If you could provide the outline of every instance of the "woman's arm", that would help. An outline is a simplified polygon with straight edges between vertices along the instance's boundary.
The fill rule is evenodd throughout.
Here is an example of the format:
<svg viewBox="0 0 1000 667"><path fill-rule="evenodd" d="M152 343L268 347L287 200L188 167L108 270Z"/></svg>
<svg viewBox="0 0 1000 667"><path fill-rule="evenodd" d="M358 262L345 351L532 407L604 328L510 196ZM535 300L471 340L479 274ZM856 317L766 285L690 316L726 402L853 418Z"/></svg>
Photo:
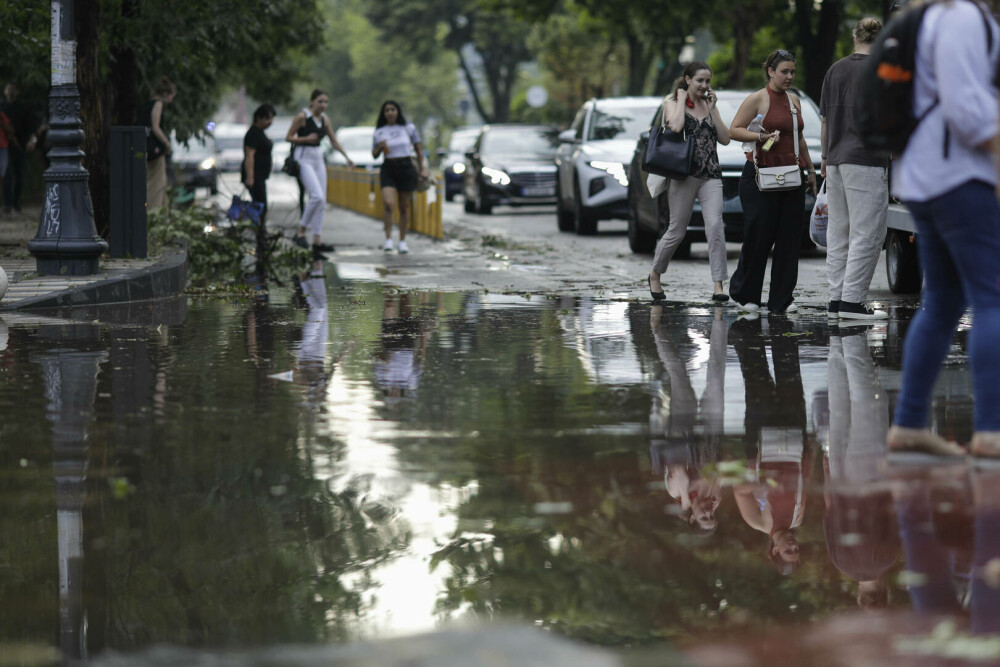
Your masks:
<svg viewBox="0 0 1000 667"><path fill-rule="evenodd" d="M244 182L247 187L253 187L254 183L254 167L256 150L244 144L245 162L245 168L246 176Z"/></svg>
<svg viewBox="0 0 1000 667"><path fill-rule="evenodd" d="M669 128L676 133L683 132L685 121L685 102L687 98L687 91L682 89L677 91L676 95L677 97L676 101L668 97L664 99L664 117Z"/></svg>
<svg viewBox="0 0 1000 667"><path fill-rule="evenodd" d="M798 130L799 140L799 149L800 157L804 162L807 173L807 180L811 187L814 195L818 192L816 173L806 141L804 133L804 122L803 129ZM789 94L791 103L795 105L798 117L802 117L801 101L796 95Z"/></svg>
<svg viewBox="0 0 1000 667"><path fill-rule="evenodd" d="M726 145L730 144L730 135L729 130L724 124L717 106L717 99L713 90L711 101L711 107L710 111L716 130L717 140L719 144Z"/></svg>
<svg viewBox="0 0 1000 667"><path fill-rule="evenodd" d="M424 174L427 170L427 167L422 150L421 142L414 142L413 145L417 155L417 159L420 172Z"/></svg>
<svg viewBox="0 0 1000 667"><path fill-rule="evenodd" d="M332 147L343 155L345 158L349 167L353 168L355 165L342 146L337 140L333 131L328 122L327 125L327 134L331 142Z"/></svg>
<svg viewBox="0 0 1000 667"><path fill-rule="evenodd" d="M171 147L169 139L162 130L161 125L161 121L163 105L162 101L156 99L151 114L151 131L164 146L166 155L171 153Z"/></svg>
<svg viewBox="0 0 1000 667"><path fill-rule="evenodd" d="M729 135L731 139L742 142L752 142L765 141L769 138L779 139L777 133L762 132L758 133L747 130L747 126L751 123L758 113L763 113L759 108L761 90L747 97L739 108L729 128Z"/></svg>
<svg viewBox="0 0 1000 667"><path fill-rule="evenodd" d="M305 125L305 114L301 112L294 117L286 136L286 141L294 145L298 145L303 143L302 139L295 134Z"/></svg>

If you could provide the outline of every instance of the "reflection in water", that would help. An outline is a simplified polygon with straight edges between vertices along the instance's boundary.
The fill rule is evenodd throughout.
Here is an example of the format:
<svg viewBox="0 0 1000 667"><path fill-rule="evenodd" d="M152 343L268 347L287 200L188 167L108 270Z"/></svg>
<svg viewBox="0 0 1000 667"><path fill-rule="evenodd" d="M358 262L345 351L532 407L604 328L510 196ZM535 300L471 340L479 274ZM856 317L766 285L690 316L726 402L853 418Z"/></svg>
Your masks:
<svg viewBox="0 0 1000 667"><path fill-rule="evenodd" d="M871 327L841 327L831 334L829 346L827 406L826 414L814 416L814 421L828 425L824 444L826 448L824 498L826 509L824 528L828 553L833 564L846 576L858 583L857 600L860 606L868 608L884 608L889 604L890 584L886 576L896 564L899 554L899 540L891 493L883 477L886 450L885 439L889 423L888 399L880 384L866 336Z"/></svg>
<svg viewBox="0 0 1000 667"><path fill-rule="evenodd" d="M722 318L723 309L716 308L712 319L707 367L708 378L700 402L696 397L686 364L662 319L662 306L652 306L650 310L650 325L659 360L664 371L664 384L654 402L650 418L650 452L654 473L663 475L668 494L680 502L681 516L691 528L704 533L714 532L717 525L716 513L722 498L721 484L716 476L703 477L702 468L719 460L724 414L725 363L728 325ZM675 334L686 336L686 329L676 328Z"/></svg>
<svg viewBox="0 0 1000 667"><path fill-rule="evenodd" d="M768 554L779 572L787 576L799 566L799 546L795 531L803 522L808 496L806 486L816 451L805 442L806 424L805 402L799 363L798 343L792 333L792 323L784 318L769 318L769 338L763 336L761 319L738 319L730 328L730 337L738 357L746 390L745 445L748 461L755 473L754 483L736 485L734 496L741 515L748 525L770 536ZM772 377L766 354L769 343L775 373Z"/></svg>
<svg viewBox="0 0 1000 667"><path fill-rule="evenodd" d="M831 614L865 607L908 608L910 595L896 583L902 533L910 570L932 573L918 608L968 608L990 622L999 616L976 581L990 582L989 542L970 517L984 505L974 487L947 475L895 491L879 474L886 420L898 377L888 353L899 346L895 332L829 331L825 319L733 321L725 309L677 307L580 299L540 300L508 295L398 293L375 282L341 280L332 265L318 265L302 276L298 297L275 289L266 304L192 300L183 323L60 328L60 337L10 315L8 349L0 351L0 487L0 596L0 643L70 630L64 645L81 647L84 608L90 654L162 644L211 647L339 641L428 630L457 617L525 621L592 642L617 646L677 640L689 644L823 622ZM969 398L966 366L953 358L937 405L956 428L964 428ZM822 476L811 474L817 439L826 453ZM63 489L54 510L53 470ZM58 621L61 580L66 620Z"/></svg>

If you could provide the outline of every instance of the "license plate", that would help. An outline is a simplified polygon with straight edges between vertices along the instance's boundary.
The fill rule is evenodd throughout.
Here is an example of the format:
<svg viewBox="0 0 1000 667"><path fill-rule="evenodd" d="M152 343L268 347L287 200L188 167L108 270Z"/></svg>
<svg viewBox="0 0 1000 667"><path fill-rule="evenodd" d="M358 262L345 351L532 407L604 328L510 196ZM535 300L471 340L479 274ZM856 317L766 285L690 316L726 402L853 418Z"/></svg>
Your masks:
<svg viewBox="0 0 1000 667"><path fill-rule="evenodd" d="M546 197L555 195L555 186L549 187L527 187L522 189L522 195L526 197Z"/></svg>

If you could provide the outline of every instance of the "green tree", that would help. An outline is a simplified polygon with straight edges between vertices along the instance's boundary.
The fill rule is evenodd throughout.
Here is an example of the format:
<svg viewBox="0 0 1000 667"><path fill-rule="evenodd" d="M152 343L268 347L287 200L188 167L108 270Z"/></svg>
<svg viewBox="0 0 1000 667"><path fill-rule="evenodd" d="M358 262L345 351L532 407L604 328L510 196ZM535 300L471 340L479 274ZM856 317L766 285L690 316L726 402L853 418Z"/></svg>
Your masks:
<svg viewBox="0 0 1000 667"><path fill-rule="evenodd" d="M369 4L368 17L378 27L387 43L424 63L434 57L436 51L443 47L454 52L478 112L488 122L506 122L509 118L511 104L521 65L533 57L526 40L531 26L506 9L489 9L476 0L385 0Z"/></svg>

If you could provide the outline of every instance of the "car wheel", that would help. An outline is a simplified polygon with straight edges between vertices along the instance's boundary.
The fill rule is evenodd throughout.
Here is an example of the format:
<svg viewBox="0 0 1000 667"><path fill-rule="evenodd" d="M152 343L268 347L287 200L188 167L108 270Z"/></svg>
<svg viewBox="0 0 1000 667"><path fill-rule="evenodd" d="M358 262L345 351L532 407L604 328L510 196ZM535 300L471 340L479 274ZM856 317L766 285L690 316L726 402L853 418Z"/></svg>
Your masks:
<svg viewBox="0 0 1000 667"><path fill-rule="evenodd" d="M632 180L627 191L628 211L628 234L629 246L633 253L648 253L654 251L657 240L656 236L643 228L639 221L638 206L638 197L641 196L636 187L631 185Z"/></svg>
<svg viewBox="0 0 1000 667"><path fill-rule="evenodd" d="M578 235L592 235L596 233L597 229L597 217L583 205L578 183L574 182L574 191L575 195L574 208L574 218L575 230Z"/></svg>
<svg viewBox="0 0 1000 667"><path fill-rule="evenodd" d="M454 201L455 197L455 193L451 191L447 190L445 192L445 200L449 202Z"/></svg>
<svg viewBox="0 0 1000 667"><path fill-rule="evenodd" d="M890 289L894 294L918 292L920 290L921 278L915 243L909 243L908 234L895 230L890 230L886 243L886 273Z"/></svg>
<svg viewBox="0 0 1000 667"><path fill-rule="evenodd" d="M492 205L489 201L485 193L482 184L478 184L476 189L475 208L477 213L485 215L488 215L492 213Z"/></svg>
<svg viewBox="0 0 1000 667"><path fill-rule="evenodd" d="M565 209L562 194L557 181L557 201L556 205L557 225L560 232L569 232L574 230L574 213Z"/></svg>
<svg viewBox="0 0 1000 667"><path fill-rule="evenodd" d="M673 254L673 258L680 259L686 259L690 258L691 254L692 241L686 237L678 246Z"/></svg>

